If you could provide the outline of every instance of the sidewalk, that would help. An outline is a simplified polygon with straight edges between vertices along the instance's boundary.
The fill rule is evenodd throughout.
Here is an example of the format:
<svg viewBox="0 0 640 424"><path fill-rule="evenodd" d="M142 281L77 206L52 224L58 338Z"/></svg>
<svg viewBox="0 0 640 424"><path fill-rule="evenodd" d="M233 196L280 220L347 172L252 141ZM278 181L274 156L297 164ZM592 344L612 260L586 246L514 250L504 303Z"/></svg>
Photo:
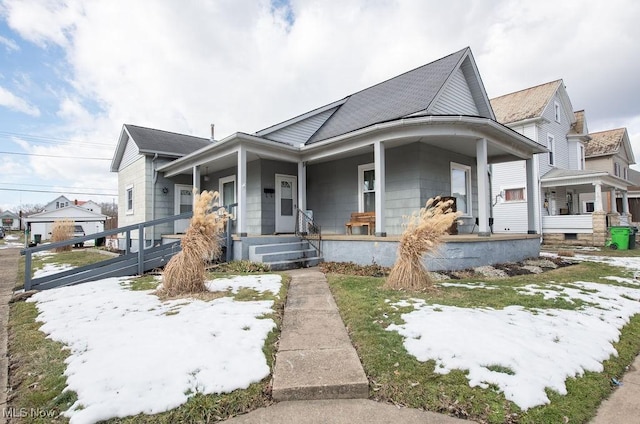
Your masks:
<svg viewBox="0 0 640 424"><path fill-rule="evenodd" d="M640 357L638 355L622 379L623 385L616 388L609 398L601 403L596 416L591 422L591 424L608 424L612 423L621 424L637 424L640 420Z"/></svg>
<svg viewBox="0 0 640 424"><path fill-rule="evenodd" d="M9 304L16 281L18 268L19 255L20 249L0 249L0 320L1 324L0 337L0 411L6 407L8 386L8 361L7 350L8 334ZM0 422L5 422L4 418L0 417Z"/></svg>
<svg viewBox="0 0 640 424"><path fill-rule="evenodd" d="M334 424L361 422L376 424L391 423L455 424L469 422L444 415L407 408L401 408L391 405L368 400L368 381L356 352L352 345L335 303L324 274L313 268L288 271L292 278L285 307L281 336L274 369L272 397L279 403L224 421L230 424L274 423L285 424Z"/></svg>

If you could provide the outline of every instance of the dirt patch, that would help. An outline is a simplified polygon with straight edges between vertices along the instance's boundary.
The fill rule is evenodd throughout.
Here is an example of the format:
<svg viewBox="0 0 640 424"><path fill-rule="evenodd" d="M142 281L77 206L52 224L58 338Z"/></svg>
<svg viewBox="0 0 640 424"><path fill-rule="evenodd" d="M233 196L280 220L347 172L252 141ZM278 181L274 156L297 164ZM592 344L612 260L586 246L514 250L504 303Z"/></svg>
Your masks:
<svg viewBox="0 0 640 424"><path fill-rule="evenodd" d="M533 258L520 262L512 262L490 266L485 266L462 270L432 272L431 277L436 281L450 279L456 280L461 279L478 277L493 278L506 278L520 275L539 274L550 270L573 265L577 262L569 258L557 257L541 257L539 258ZM389 274L390 268L375 264L363 266L350 262L325 262L320 264L321 272L364 276L383 277Z"/></svg>

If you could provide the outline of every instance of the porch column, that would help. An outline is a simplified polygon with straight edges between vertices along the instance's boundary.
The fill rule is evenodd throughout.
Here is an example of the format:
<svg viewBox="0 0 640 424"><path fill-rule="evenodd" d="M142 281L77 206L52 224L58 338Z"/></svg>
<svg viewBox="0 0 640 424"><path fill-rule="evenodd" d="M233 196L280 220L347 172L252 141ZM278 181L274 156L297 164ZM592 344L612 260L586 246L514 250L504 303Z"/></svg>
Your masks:
<svg viewBox="0 0 640 424"><path fill-rule="evenodd" d="M305 212L307 208L306 201L306 164L301 161L298 164L298 177L297 175L298 182L297 186L298 192L298 208L304 212Z"/></svg>
<svg viewBox="0 0 640 424"><path fill-rule="evenodd" d="M379 237L386 237L385 226L385 215L384 211L386 186L385 179L385 148L384 143L380 141L376 141L374 144L374 157L375 179L375 214L376 218L375 229L375 235Z"/></svg>
<svg viewBox="0 0 640 424"><path fill-rule="evenodd" d="M622 213L626 215L630 214L629 213L628 193L626 190L624 191L622 191Z"/></svg>
<svg viewBox="0 0 640 424"><path fill-rule="evenodd" d="M195 192L199 192L200 190L200 168L198 165L194 165L192 169L193 178L192 180L192 184L194 189L194 193L193 194L195 200Z"/></svg>
<svg viewBox="0 0 640 424"><path fill-rule="evenodd" d="M476 140L477 181L478 187L478 209L479 229L478 236L490 236L491 234L489 224L489 191L487 149L487 140L484 138ZM468 192L469 200L469 204L471 205L472 194Z"/></svg>
<svg viewBox="0 0 640 424"><path fill-rule="evenodd" d="M594 212L595 211L603 211L602 194L602 187L601 183L594 183L595 189Z"/></svg>
<svg viewBox="0 0 640 424"><path fill-rule="evenodd" d="M526 160L526 178L527 190L526 194L527 198L527 202L528 234L537 234L536 225L537 221L536 217L539 210L539 205L536 204L535 193L535 188L537 184L534 177L534 167L533 158L531 158Z"/></svg>
<svg viewBox="0 0 640 424"><path fill-rule="evenodd" d="M241 237L246 237L247 233L246 226L246 219L247 215L246 206L246 194L247 190L246 185L246 180L247 176L246 167L247 163L246 158L246 148L241 145L238 150L237 159L238 199L237 201L238 205L236 210L237 216L236 215L237 234Z"/></svg>
<svg viewBox="0 0 640 424"><path fill-rule="evenodd" d="M615 188L612 188L610 191L610 209L611 213L618 213L616 199L616 192Z"/></svg>

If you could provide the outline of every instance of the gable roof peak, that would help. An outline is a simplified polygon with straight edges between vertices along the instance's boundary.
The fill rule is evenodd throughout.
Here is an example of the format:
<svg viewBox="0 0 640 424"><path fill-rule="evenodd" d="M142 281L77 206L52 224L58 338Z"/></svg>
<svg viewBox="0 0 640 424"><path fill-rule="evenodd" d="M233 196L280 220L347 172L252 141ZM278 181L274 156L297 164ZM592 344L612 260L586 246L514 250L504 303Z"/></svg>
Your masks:
<svg viewBox="0 0 640 424"><path fill-rule="evenodd" d="M354 93L346 97L345 101L323 124L308 140L307 145L323 140L340 135L378 123L401 118L427 109L437 97L453 72L460 67L463 61L468 58L473 61L470 48L466 47L458 51L424 65L418 67Z"/></svg>
<svg viewBox="0 0 640 424"><path fill-rule="evenodd" d="M497 121L503 124L510 124L536 118L541 118L547 105L550 103L556 93L560 91L560 99L570 117L572 124L576 119L562 79L559 79L496 97L490 100Z"/></svg>

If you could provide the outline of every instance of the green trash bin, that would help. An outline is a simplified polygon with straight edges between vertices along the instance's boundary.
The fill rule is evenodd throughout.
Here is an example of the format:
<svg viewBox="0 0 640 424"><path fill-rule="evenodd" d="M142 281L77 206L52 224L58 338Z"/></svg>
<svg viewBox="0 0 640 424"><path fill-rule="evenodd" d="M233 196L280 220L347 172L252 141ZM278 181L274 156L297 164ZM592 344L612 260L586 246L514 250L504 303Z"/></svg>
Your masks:
<svg viewBox="0 0 640 424"><path fill-rule="evenodd" d="M630 227L622 226L613 226L610 228L611 238L611 243L610 247L614 249L624 250L628 250L629 244L629 238L631 231Z"/></svg>
<svg viewBox="0 0 640 424"><path fill-rule="evenodd" d="M34 241L36 244L40 244L41 242L42 235L40 234L34 234Z"/></svg>

